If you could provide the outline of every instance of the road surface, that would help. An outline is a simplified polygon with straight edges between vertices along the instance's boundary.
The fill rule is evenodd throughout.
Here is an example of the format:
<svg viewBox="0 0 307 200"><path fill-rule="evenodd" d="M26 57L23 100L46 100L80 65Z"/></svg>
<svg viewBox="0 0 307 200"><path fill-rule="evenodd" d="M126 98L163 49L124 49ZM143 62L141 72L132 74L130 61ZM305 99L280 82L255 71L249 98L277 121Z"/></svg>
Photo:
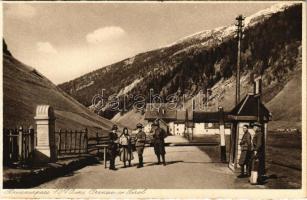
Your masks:
<svg viewBox="0 0 307 200"><path fill-rule="evenodd" d="M144 152L144 167L139 169L136 168L138 160L135 151L134 154L135 159L132 161L133 166L128 168L122 168L123 164L119 160L119 158L116 159L116 163L117 171L113 171L104 168L103 164L99 164L85 167L66 176L62 177L56 179L38 186L38 188L51 189L101 189L122 188L120 189L137 188L164 189L181 189L185 188L196 189L215 189L219 188L224 189L231 188L235 188L235 176L231 170L227 167L227 164L213 162L207 154L196 147L192 146L193 147L166 147L166 156L167 166L156 165L156 158L154 154L153 148L146 148ZM175 142L186 141L184 138L177 136L171 136L166 139L166 142Z"/></svg>

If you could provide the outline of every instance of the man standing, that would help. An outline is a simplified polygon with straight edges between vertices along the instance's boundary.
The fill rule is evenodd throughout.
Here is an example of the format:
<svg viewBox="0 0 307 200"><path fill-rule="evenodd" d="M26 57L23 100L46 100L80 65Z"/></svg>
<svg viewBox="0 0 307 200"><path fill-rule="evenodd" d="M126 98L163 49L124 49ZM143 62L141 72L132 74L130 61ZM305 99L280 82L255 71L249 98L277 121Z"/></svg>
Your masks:
<svg viewBox="0 0 307 200"><path fill-rule="evenodd" d="M238 178L242 178L245 177L244 170L244 166L246 166L246 175L249 176L250 174L250 165L249 165L251 157L251 151L252 147L251 140L251 135L248 131L248 125L244 125L243 127L243 131L244 133L241 140L240 144L241 148L241 153L239 161L240 169L241 167L241 172Z"/></svg>
<svg viewBox="0 0 307 200"><path fill-rule="evenodd" d="M264 136L261 130L261 126L262 127L260 123L256 122L253 127L255 134L253 138L253 143L254 159L258 159L259 160L258 173L258 183L260 183L264 180L261 179L265 172L264 167L265 167L264 152Z"/></svg>
<svg viewBox="0 0 307 200"><path fill-rule="evenodd" d="M110 162L110 166L109 169L112 170L118 170L115 167L115 160L117 152L118 144L117 145L118 141L117 142L118 138L117 132L118 128L117 125L113 125L112 130L109 134L109 140L110 138L109 147Z"/></svg>
<svg viewBox="0 0 307 200"><path fill-rule="evenodd" d="M166 165L165 158L165 146L164 139L166 136L166 135L165 131L161 128L160 129L159 123L160 122L156 121L152 124L152 128L151 132L153 132L153 138L154 150L158 160L158 166L161 162L160 161L160 155L161 155L164 167Z"/></svg>
<svg viewBox="0 0 307 200"><path fill-rule="evenodd" d="M139 123L138 125L137 123L137 126L138 132L137 132L135 140L136 140L136 144L135 144L139 160L139 164L138 164L137 168L139 168L143 167L143 152L145 147L146 139L146 135L144 131L142 130L143 126L143 125Z"/></svg>

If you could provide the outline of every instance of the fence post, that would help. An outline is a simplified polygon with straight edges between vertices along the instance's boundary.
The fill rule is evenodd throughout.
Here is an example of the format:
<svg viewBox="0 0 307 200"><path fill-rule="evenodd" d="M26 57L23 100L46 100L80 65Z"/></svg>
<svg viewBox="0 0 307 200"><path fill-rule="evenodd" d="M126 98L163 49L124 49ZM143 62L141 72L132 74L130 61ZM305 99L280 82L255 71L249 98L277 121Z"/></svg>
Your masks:
<svg viewBox="0 0 307 200"><path fill-rule="evenodd" d="M73 145L72 141L73 143L73 131L71 130L69 131L70 137L70 143L69 148L69 152L72 153Z"/></svg>
<svg viewBox="0 0 307 200"><path fill-rule="evenodd" d="M34 139L35 141L34 133L34 129L32 125L29 127L29 134L30 140L29 138L30 143L29 141L30 144L29 145L30 147L29 146L31 157L34 151Z"/></svg>
<svg viewBox="0 0 307 200"><path fill-rule="evenodd" d="M8 130L4 128L3 129L3 144L7 144L5 145L3 145L3 163L4 165L8 164L9 156L10 153L9 148L9 137L7 136L8 134Z"/></svg>
<svg viewBox="0 0 307 200"><path fill-rule="evenodd" d="M37 127L37 145L35 149L35 161L36 163L40 163L53 162L57 160L57 149L55 141L55 117L54 112L52 107L48 105L38 105L36 109L36 115L34 119L35 119Z"/></svg>
<svg viewBox="0 0 307 200"><path fill-rule="evenodd" d="M219 127L220 137L220 150L221 162L226 162L226 152L225 139L225 135L224 120L224 116L223 107L219 107L218 109L219 113L219 125L220 129Z"/></svg>
<svg viewBox="0 0 307 200"><path fill-rule="evenodd" d="M68 135L67 137L68 133L67 128L65 131L64 145L64 151L66 154L67 150L67 148L68 144L67 146L68 139Z"/></svg>
<svg viewBox="0 0 307 200"><path fill-rule="evenodd" d="M79 146L78 144L79 148L78 153L81 154L82 142L82 137L83 131L82 129L79 133Z"/></svg>
<svg viewBox="0 0 307 200"><path fill-rule="evenodd" d="M77 151L77 144L78 136L78 132L79 131L75 130L75 135L74 133L75 137L74 140L75 138L74 147L74 153L78 152Z"/></svg>
<svg viewBox="0 0 307 200"><path fill-rule="evenodd" d="M84 137L85 141L85 152L88 153L88 130L86 127L85 132L85 139Z"/></svg>
<svg viewBox="0 0 307 200"><path fill-rule="evenodd" d="M21 161L23 160L23 128L21 125L18 130L18 160Z"/></svg>
<svg viewBox="0 0 307 200"><path fill-rule="evenodd" d="M59 157L60 156L62 148L61 149L62 143L62 131L63 130L59 129L59 139L58 152Z"/></svg>
<svg viewBox="0 0 307 200"><path fill-rule="evenodd" d="M99 142L99 136L97 131L96 133L96 143L98 146ZM97 155L99 158L99 148L97 148Z"/></svg>

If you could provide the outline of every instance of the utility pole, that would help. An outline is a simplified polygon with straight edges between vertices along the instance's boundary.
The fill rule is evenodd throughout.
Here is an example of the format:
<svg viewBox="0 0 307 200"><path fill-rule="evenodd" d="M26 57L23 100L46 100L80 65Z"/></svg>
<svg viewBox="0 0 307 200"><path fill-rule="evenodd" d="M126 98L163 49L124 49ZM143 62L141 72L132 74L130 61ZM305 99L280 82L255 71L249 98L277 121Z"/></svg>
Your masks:
<svg viewBox="0 0 307 200"><path fill-rule="evenodd" d="M241 15L240 14L237 18L236 16L237 24L236 22L237 30L238 47L237 62L236 79L236 106L240 101L240 69L241 61L240 63L241 57L241 43L242 35L243 22L245 18Z"/></svg>

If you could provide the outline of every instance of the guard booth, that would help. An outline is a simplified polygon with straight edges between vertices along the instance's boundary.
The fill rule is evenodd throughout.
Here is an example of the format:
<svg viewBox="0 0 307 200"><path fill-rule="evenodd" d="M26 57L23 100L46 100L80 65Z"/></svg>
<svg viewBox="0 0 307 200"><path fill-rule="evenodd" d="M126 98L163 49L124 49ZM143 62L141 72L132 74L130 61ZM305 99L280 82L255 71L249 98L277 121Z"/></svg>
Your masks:
<svg viewBox="0 0 307 200"><path fill-rule="evenodd" d="M238 164L241 152L240 142L244 133L243 132L243 125L249 125L249 131L253 137L254 133L252 125L256 122L260 122L262 125L261 129L264 134L262 139L264 144L264 148L266 148L266 141L268 129L267 128L268 123L271 119L271 114L261 101L261 97L260 94L248 94L242 101L233 108L227 116L228 120L232 122L232 128L230 142L230 146L229 165L230 169L234 170L234 171L238 168ZM265 154L265 150L264 153Z"/></svg>

